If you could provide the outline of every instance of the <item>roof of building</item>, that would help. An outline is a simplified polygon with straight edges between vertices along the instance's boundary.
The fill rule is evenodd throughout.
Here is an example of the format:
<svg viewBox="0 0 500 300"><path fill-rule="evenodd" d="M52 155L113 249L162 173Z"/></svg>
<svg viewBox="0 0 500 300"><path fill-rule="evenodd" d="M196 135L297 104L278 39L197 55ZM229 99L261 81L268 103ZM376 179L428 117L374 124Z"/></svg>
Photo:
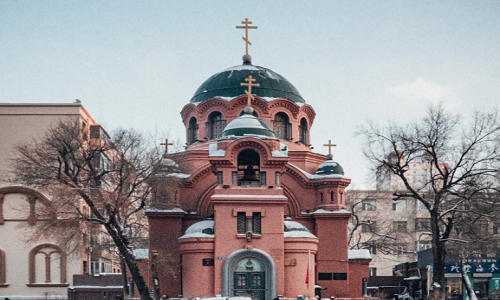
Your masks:
<svg viewBox="0 0 500 300"><path fill-rule="evenodd" d="M243 65L232 67L215 74L209 78L199 87L190 101L192 103L199 103L208 99L218 97L223 98L230 97L234 98L245 94L246 87L241 85L248 76L252 76L260 86L258 87L252 87L252 94L264 99L269 100L280 98L287 99L299 104L304 104L305 102L297 89L285 78L279 74L269 69L263 67L251 65L251 62L245 62Z"/></svg>
<svg viewBox="0 0 500 300"><path fill-rule="evenodd" d="M310 232L305 226L297 222L291 221L284 221L284 237L287 238L317 238L316 236L311 233Z"/></svg>
<svg viewBox="0 0 500 300"><path fill-rule="evenodd" d="M344 175L344 171L341 165L333 160L331 153L327 156L327 160L320 165L315 175L325 176L326 175L333 175L337 174Z"/></svg>
<svg viewBox="0 0 500 300"><path fill-rule="evenodd" d="M236 136L255 135L268 137L275 138L274 132L271 129L264 121L253 115L253 109L250 107L246 107L244 110L244 114L237 118L231 121L223 130L222 137Z"/></svg>

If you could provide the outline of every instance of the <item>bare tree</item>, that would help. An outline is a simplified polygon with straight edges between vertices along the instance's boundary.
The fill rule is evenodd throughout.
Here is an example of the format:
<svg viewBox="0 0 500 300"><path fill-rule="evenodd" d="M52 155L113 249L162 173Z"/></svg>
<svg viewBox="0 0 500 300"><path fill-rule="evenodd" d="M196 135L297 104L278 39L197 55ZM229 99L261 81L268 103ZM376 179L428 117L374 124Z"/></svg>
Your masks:
<svg viewBox="0 0 500 300"><path fill-rule="evenodd" d="M148 286L137 265L133 252L135 237L140 237L145 224L144 211L152 197L159 203L162 193L156 192L167 186L165 174L174 166L162 164L163 153L142 135L132 130L118 130L110 136L99 126L91 127L90 133L85 131L80 122L68 119L59 122L47 131L45 137L17 146L18 156L12 160L13 181L36 187L51 195L51 203L39 214L35 235L39 237L49 236L57 238L62 244L75 250L80 249L88 239L90 232L97 226L109 234L110 239L128 268L142 299L151 299Z"/></svg>
<svg viewBox="0 0 500 300"><path fill-rule="evenodd" d="M434 261L433 286L435 290L444 290L445 278L444 274L447 251L445 246L450 240L457 216L464 213L463 207L474 207L474 200L481 194L492 194L498 192L497 174L500 160L500 117L497 110L484 112L478 111L474 113L470 122L466 123L464 117L448 112L440 104L428 108L427 114L419 121L403 125L393 123L381 128L371 121L357 132L364 140L363 152L378 173L384 172L399 179L403 188L393 194L395 201L412 198L421 203L428 210L431 220L432 245ZM411 163L423 163L426 176L419 181L413 181L409 171Z"/></svg>

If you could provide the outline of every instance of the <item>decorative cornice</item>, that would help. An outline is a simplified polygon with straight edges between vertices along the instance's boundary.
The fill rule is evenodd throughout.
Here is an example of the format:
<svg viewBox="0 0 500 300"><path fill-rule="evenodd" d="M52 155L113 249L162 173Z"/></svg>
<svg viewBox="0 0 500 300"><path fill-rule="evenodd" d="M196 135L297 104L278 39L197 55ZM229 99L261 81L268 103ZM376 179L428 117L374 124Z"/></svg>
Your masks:
<svg viewBox="0 0 500 300"><path fill-rule="evenodd" d="M300 108L297 104L289 100L283 99L278 99L271 101L269 104L269 109L271 110L276 107L281 107L285 108L292 114L294 119L296 119L299 112L299 108Z"/></svg>

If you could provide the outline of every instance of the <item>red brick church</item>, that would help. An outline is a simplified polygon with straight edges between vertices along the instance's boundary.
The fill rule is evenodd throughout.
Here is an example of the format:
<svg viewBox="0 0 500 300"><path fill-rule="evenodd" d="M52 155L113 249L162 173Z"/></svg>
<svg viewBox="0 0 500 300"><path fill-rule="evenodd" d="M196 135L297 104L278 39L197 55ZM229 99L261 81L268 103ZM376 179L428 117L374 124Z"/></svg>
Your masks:
<svg viewBox="0 0 500 300"><path fill-rule="evenodd" d="M175 208L150 208L147 212L150 234L150 252L157 251L159 260L176 262L158 271L158 280L161 293L173 297L199 297L248 295L254 299L270 300L279 295L289 298L314 297L322 287L322 297L332 296L346 298L362 297L364 283L368 275L369 254L367 250L348 250L348 223L351 216L345 205L345 190L350 183L342 168L332 157L312 152L309 137L316 114L312 106L306 103L296 88L281 75L269 69L251 64L251 57L247 54L242 65L229 68L213 75L202 84L181 112L187 139L185 151L166 155L168 161L174 160L183 170L182 174L171 174L181 183L174 193Z"/></svg>

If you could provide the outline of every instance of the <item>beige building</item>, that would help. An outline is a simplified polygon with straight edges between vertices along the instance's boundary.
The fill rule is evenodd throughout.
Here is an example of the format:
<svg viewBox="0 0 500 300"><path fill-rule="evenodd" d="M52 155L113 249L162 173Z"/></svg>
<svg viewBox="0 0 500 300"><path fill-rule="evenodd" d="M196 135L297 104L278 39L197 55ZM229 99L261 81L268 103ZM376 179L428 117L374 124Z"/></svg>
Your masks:
<svg viewBox="0 0 500 300"><path fill-rule="evenodd" d="M429 231L430 221L427 210L413 199L393 201L392 191L362 190L351 190L347 192L346 202L353 215L350 226L350 246L354 249L364 248L369 249L372 255L372 260L370 264L370 276L393 276L393 267L397 264L415 259L415 252L431 247Z"/></svg>
<svg viewBox="0 0 500 300"><path fill-rule="evenodd" d="M105 257L102 251L89 252L90 246L83 249L78 253L68 253L58 245L55 240L48 240L29 242L28 238L32 235L34 227L37 221L37 209L51 201L51 195L45 191L37 190L8 181L9 171L9 159L15 156L15 145L32 140L37 137L42 137L45 131L62 119L80 119L82 126L82 131L84 135L92 129L103 130L93 119L80 103L63 104L16 104L0 103L0 295L13 299L49 299L53 298L62 299L67 298L67 288L72 285L73 274L113 272L119 271L116 261ZM92 242L99 242L102 236L96 230L89 239L88 246Z"/></svg>

